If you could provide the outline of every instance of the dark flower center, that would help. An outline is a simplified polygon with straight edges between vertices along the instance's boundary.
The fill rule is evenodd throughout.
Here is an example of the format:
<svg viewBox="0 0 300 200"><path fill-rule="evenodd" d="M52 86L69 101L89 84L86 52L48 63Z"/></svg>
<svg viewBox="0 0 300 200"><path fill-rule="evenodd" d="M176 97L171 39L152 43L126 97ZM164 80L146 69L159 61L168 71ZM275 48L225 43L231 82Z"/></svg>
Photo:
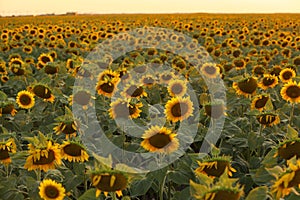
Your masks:
<svg viewBox="0 0 300 200"><path fill-rule="evenodd" d="M75 132L76 132L76 129L75 131L72 125L72 123L70 124L65 124L65 128L61 131L65 134L71 134Z"/></svg>
<svg viewBox="0 0 300 200"><path fill-rule="evenodd" d="M129 96L134 97L138 97L142 95L143 91L144 91L142 87L132 86L130 86L127 90L126 92Z"/></svg>
<svg viewBox="0 0 300 200"><path fill-rule="evenodd" d="M55 156L54 151L50 149L48 152L48 157L46 158L45 156L41 156L39 160L33 161L33 164L36 165L46 165L51 163L55 160Z"/></svg>
<svg viewBox="0 0 300 200"><path fill-rule="evenodd" d="M114 84L110 82L106 83L104 83L99 86L99 90L100 89L106 93L110 93L109 94L113 92L115 88Z"/></svg>
<svg viewBox="0 0 300 200"><path fill-rule="evenodd" d="M217 119L221 117L223 114L224 116L224 107L221 103L221 105L205 105L205 111L207 115L215 119Z"/></svg>
<svg viewBox="0 0 300 200"><path fill-rule="evenodd" d="M273 123L276 119L276 116L271 114L266 114L258 116L257 115L257 119L259 123L265 125L269 125Z"/></svg>
<svg viewBox="0 0 300 200"><path fill-rule="evenodd" d="M171 90L174 94L180 94L183 90L183 86L182 85L178 83L179 84L176 84L172 85Z"/></svg>
<svg viewBox="0 0 300 200"><path fill-rule="evenodd" d="M292 76L293 75L291 71L288 71L284 72L282 76L284 80L289 80Z"/></svg>
<svg viewBox="0 0 300 200"><path fill-rule="evenodd" d="M76 157L81 156L81 152L83 149L82 147L76 144L74 144L72 143L68 145L63 148L64 152L69 155L72 156Z"/></svg>
<svg viewBox="0 0 300 200"><path fill-rule="evenodd" d="M215 192L214 200L225 200L223 199L238 200L240 198L240 194L237 192L224 190L220 190L220 191Z"/></svg>
<svg viewBox="0 0 300 200"><path fill-rule="evenodd" d="M207 74L212 75L216 73L216 67L212 66L206 66L205 69L204 69Z"/></svg>
<svg viewBox="0 0 300 200"><path fill-rule="evenodd" d="M288 160L294 156L296 155L298 159L300 156L300 142L296 141L298 142L292 143L293 142L286 143L286 147L280 147L278 150L278 155L283 158L287 160Z"/></svg>
<svg viewBox="0 0 300 200"><path fill-rule="evenodd" d="M7 148L3 149L5 150L1 149L0 152L0 160L4 160L8 158L9 158L9 156Z"/></svg>
<svg viewBox="0 0 300 200"><path fill-rule="evenodd" d="M264 78L263 78L262 82L264 86L268 86L272 85L275 81L275 79L273 78L266 77Z"/></svg>
<svg viewBox="0 0 300 200"><path fill-rule="evenodd" d="M189 108L187 104L185 103L181 103L177 102L179 103L174 104L171 109L171 112L174 117L180 117L186 114L187 113Z"/></svg>
<svg viewBox="0 0 300 200"><path fill-rule="evenodd" d="M96 186L99 190L106 192L115 192L117 191L126 189L127 185L127 179L124 175L120 174L108 175L104 174L106 175L101 175L101 178L99 182ZM112 176L115 176L115 180L113 185L112 186L110 185Z"/></svg>
<svg viewBox="0 0 300 200"><path fill-rule="evenodd" d="M266 105L266 104L269 98L270 97L264 96L263 96L255 102L255 108L259 108L257 109L262 108Z"/></svg>
<svg viewBox="0 0 300 200"><path fill-rule="evenodd" d="M46 196L49 198L54 199L58 197L59 195L59 191L55 186L49 185L50 186L46 186L45 191Z"/></svg>
<svg viewBox="0 0 300 200"><path fill-rule="evenodd" d="M34 86L33 90L34 94L41 98L46 99L50 98L51 96L51 91L46 87L42 85L37 85L35 86Z"/></svg>
<svg viewBox="0 0 300 200"><path fill-rule="evenodd" d="M220 177L224 172L226 168L229 164L228 161L217 161L217 165L216 166L210 167L206 166L203 170L207 175L211 176Z"/></svg>
<svg viewBox="0 0 300 200"><path fill-rule="evenodd" d="M43 63L47 63L51 61L49 57L47 56L42 56L41 60Z"/></svg>
<svg viewBox="0 0 300 200"><path fill-rule="evenodd" d="M253 78L249 78L243 81L239 82L238 81L238 86L241 91L248 94L251 94L256 90L257 86L257 81Z"/></svg>
<svg viewBox="0 0 300 200"><path fill-rule="evenodd" d="M291 98L298 98L300 95L300 88L297 86L289 86L286 91L286 95Z"/></svg>
<svg viewBox="0 0 300 200"><path fill-rule="evenodd" d="M78 92L74 95L73 100L80 105L87 105L89 103L91 96L90 94L85 91L80 91Z"/></svg>
<svg viewBox="0 0 300 200"><path fill-rule="evenodd" d="M21 104L26 106L31 104L32 100L30 96L26 94L24 94L20 96L19 100L21 103Z"/></svg>
<svg viewBox="0 0 300 200"><path fill-rule="evenodd" d="M160 148L159 149L164 147L168 145L171 141L170 137L168 135L157 133L159 134L153 135L153 136L149 138L149 143L156 148Z"/></svg>

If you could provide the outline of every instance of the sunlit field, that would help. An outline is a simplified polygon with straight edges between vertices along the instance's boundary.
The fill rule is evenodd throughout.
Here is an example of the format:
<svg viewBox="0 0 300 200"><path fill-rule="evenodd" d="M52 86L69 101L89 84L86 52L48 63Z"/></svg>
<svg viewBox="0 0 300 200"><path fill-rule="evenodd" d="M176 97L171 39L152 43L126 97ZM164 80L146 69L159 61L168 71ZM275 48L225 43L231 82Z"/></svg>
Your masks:
<svg viewBox="0 0 300 200"><path fill-rule="evenodd" d="M186 200L190 199L207 200L295 200L300 198L300 117L300 14L143 14L111 15L78 15L69 12L69 15L47 16L0 17L0 199L8 200L68 200L122 199L127 200Z"/></svg>

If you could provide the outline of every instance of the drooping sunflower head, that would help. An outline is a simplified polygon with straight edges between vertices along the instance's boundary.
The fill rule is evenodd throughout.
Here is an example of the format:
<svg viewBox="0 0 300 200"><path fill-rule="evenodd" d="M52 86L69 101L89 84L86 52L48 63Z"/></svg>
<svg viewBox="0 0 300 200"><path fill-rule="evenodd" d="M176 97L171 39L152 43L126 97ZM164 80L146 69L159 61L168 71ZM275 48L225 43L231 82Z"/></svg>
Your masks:
<svg viewBox="0 0 300 200"><path fill-rule="evenodd" d="M11 163L11 159L9 154L12 153L16 153L17 147L16 149L16 145L13 138L11 138L5 141L0 142L0 164L1 162L6 165L7 165Z"/></svg>
<svg viewBox="0 0 300 200"><path fill-rule="evenodd" d="M28 109L32 108L35 104L34 94L31 93L31 92L24 90L19 92L18 93L16 98L16 102L19 106L19 107L24 109Z"/></svg>
<svg viewBox="0 0 300 200"><path fill-rule="evenodd" d="M152 127L145 131L142 137L144 139L141 143L141 146L145 149L151 152L164 153L172 153L172 152L177 150L179 146L179 142L177 138L176 139L176 134L172 132L172 130L165 127L153 126Z"/></svg>
<svg viewBox="0 0 300 200"><path fill-rule="evenodd" d="M255 109L261 111L264 109L267 103L270 98L269 99L269 95L265 94L260 94L262 95L258 95L253 98L251 104L251 109L253 110Z"/></svg>
<svg viewBox="0 0 300 200"><path fill-rule="evenodd" d="M256 116L257 121L264 127L268 126L268 127L276 125L280 123L280 118L278 114L270 112L265 112L267 113L263 113Z"/></svg>
<svg viewBox="0 0 300 200"><path fill-rule="evenodd" d="M8 102L0 103L0 117L4 114L11 114L11 116L15 116L15 115L17 112L17 110L15 110L15 106L13 102L7 101Z"/></svg>
<svg viewBox="0 0 300 200"><path fill-rule="evenodd" d="M122 190L125 190L129 185L129 180L126 174L115 170L103 170L99 171L95 171L91 173L92 186L96 187L96 197L100 197L101 192L104 192L104 195L107 196L109 192L113 192L117 194L118 197L120 197L124 194L122 194Z"/></svg>
<svg viewBox="0 0 300 200"><path fill-rule="evenodd" d="M29 87L28 86L28 90L38 97L44 99L42 100L47 101L53 103L55 99L55 97L49 87L43 84L38 84L40 83L36 84L35 84Z"/></svg>
<svg viewBox="0 0 300 200"><path fill-rule="evenodd" d="M217 119L221 117L226 115L226 108L223 102L217 102L213 103L209 102L211 103L205 103L204 108L206 115L207 115L214 119Z"/></svg>
<svg viewBox="0 0 300 200"><path fill-rule="evenodd" d="M185 95L187 90L186 81L178 79L179 80L173 79L175 80L171 80L168 85L168 94L169 92L170 96L175 97L181 97Z"/></svg>
<svg viewBox="0 0 300 200"><path fill-rule="evenodd" d="M74 120L67 120L69 121L64 121L57 123L57 127L56 125L53 129L54 130L56 134L65 134L65 138L68 139L74 137L76 137L77 133L78 126L76 121Z"/></svg>
<svg viewBox="0 0 300 200"><path fill-rule="evenodd" d="M278 77L280 73L282 70L281 66L279 65L274 65L271 69L270 74Z"/></svg>
<svg viewBox="0 0 300 200"><path fill-rule="evenodd" d="M129 100L121 99L117 99L117 100L113 102L110 104L111 108L109 110L110 117L113 119L120 118L129 118L134 119L140 116L140 113L143 111L139 109L143 106L143 104L139 102L137 103L134 102Z"/></svg>
<svg viewBox="0 0 300 200"><path fill-rule="evenodd" d="M145 86L149 87L153 86L156 82L155 77L154 77L151 75L146 75L142 76L140 81L142 85L143 84Z"/></svg>
<svg viewBox="0 0 300 200"><path fill-rule="evenodd" d="M293 103L299 103L300 101L300 83L298 83L290 81L291 82L285 83L280 92L282 98L287 101Z"/></svg>
<svg viewBox="0 0 300 200"><path fill-rule="evenodd" d="M253 68L252 73L258 76L260 76L264 75L264 74L266 70L264 66L262 65L257 65Z"/></svg>
<svg viewBox="0 0 300 200"><path fill-rule="evenodd" d="M61 164L61 154L59 149L59 145L54 143L51 141L40 141L35 139L34 137L35 142L28 144L28 151L30 155L27 158L24 167L26 169L29 171L38 169L46 172L50 169L55 169L55 165L56 166Z"/></svg>
<svg viewBox="0 0 300 200"><path fill-rule="evenodd" d="M166 116L167 120L174 122L181 121L182 121L188 118L193 115L193 109L194 111L193 103L190 99L189 97L181 98L183 97L173 97L172 99L168 100L165 106L165 110L164 112Z"/></svg>
<svg viewBox="0 0 300 200"><path fill-rule="evenodd" d="M283 198L288 195L292 192L296 194L298 194L298 193L295 188L296 187L298 186L299 188L300 180L300 164L299 160L293 159L289 160L288 161L288 167L276 180L271 188L271 192L275 198L279 200L279 199Z"/></svg>
<svg viewBox="0 0 300 200"><path fill-rule="evenodd" d="M12 73L13 73L18 76L24 75L25 73L25 69L23 60L19 58L12 58L9 63L9 67Z"/></svg>
<svg viewBox="0 0 300 200"><path fill-rule="evenodd" d="M117 89L117 85L118 85L120 79L118 78L114 78L110 79L100 80L97 82L96 89L99 95L103 95L110 98L111 97L112 97L114 93L115 93Z"/></svg>
<svg viewBox="0 0 300 200"><path fill-rule="evenodd" d="M277 76L269 74L264 74L263 77L258 85L261 89L266 90L269 88L273 88L278 84L278 80Z"/></svg>
<svg viewBox="0 0 300 200"><path fill-rule="evenodd" d="M44 179L40 184L39 189L39 193L40 197L44 200L63 200L65 196L65 189L62 185L61 183L57 183L56 181L49 179Z"/></svg>
<svg viewBox="0 0 300 200"><path fill-rule="evenodd" d="M274 157L279 156L284 159L287 160L288 160L296 156L297 159L300 158L300 139L296 138L292 139L289 139L279 143L278 147L277 148L277 152L274 156Z"/></svg>
<svg viewBox="0 0 300 200"><path fill-rule="evenodd" d="M247 77L237 82L234 82L232 87L237 91L235 92L239 95L242 95L248 98L249 97L250 97L256 93L257 85L258 87L257 79L253 77Z"/></svg>
<svg viewBox="0 0 300 200"><path fill-rule="evenodd" d="M165 72L161 74L159 74L160 83L163 83L168 84L170 80L171 82L172 78L173 80L175 76L173 72L167 72L169 73Z"/></svg>
<svg viewBox="0 0 300 200"><path fill-rule="evenodd" d="M64 141L64 143L60 146L62 159L68 160L70 162L83 162L88 161L89 156L84 146L78 142L74 141Z"/></svg>
<svg viewBox="0 0 300 200"><path fill-rule="evenodd" d="M199 173L203 173L209 176L216 177L220 177L225 171L227 168L227 172L229 176L232 176L232 173L237 171L231 166L230 161L231 163L231 158L228 156L215 156L215 157L203 159L202 161L198 161L198 163L199 167L195 169L195 172Z"/></svg>
<svg viewBox="0 0 300 200"><path fill-rule="evenodd" d="M292 69L290 68L286 68L282 70L279 75L280 80L284 83L286 83L292 80L292 78L296 77L296 72Z"/></svg>

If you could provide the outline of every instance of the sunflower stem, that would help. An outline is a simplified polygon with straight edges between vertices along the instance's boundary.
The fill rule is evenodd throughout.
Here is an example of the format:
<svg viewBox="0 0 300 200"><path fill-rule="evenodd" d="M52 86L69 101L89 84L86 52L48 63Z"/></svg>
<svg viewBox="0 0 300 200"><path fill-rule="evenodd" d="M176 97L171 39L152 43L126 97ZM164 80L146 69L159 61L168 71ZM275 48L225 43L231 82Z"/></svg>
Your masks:
<svg viewBox="0 0 300 200"><path fill-rule="evenodd" d="M296 104L292 103L292 108L290 114L289 121L289 125L292 126L292 122L294 110L295 105L294 107L294 105Z"/></svg>
<svg viewBox="0 0 300 200"><path fill-rule="evenodd" d="M262 136L262 132L263 128L262 124L260 124L259 136Z"/></svg>
<svg viewBox="0 0 300 200"><path fill-rule="evenodd" d="M116 193L115 192L111 192L111 194L112 200L117 200Z"/></svg>
<svg viewBox="0 0 300 200"><path fill-rule="evenodd" d="M163 179L160 187L159 200L163 200L164 192L164 188L165 184L169 171L170 170L168 170L165 175Z"/></svg>
<svg viewBox="0 0 300 200"><path fill-rule="evenodd" d="M38 183L39 182L41 181L41 171L42 170L39 169L35 170Z"/></svg>
<svg viewBox="0 0 300 200"><path fill-rule="evenodd" d="M6 176L8 179L9 175L9 165L7 164L3 165L5 166Z"/></svg>

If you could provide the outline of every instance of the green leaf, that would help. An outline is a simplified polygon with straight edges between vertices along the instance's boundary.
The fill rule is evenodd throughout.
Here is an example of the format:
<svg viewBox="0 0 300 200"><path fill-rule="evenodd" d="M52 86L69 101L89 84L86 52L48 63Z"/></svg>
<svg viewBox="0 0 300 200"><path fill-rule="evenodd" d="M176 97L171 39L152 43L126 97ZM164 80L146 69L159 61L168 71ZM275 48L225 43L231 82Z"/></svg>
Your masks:
<svg viewBox="0 0 300 200"><path fill-rule="evenodd" d="M277 160L274 156L277 150L276 149L272 149L264 158L262 162L262 165L269 168L269 167L273 167L273 166L277 165Z"/></svg>
<svg viewBox="0 0 300 200"><path fill-rule="evenodd" d="M140 196L146 194L147 192L150 188L152 184L153 180L146 178L144 179L138 180L133 182L131 185L130 189L130 193L132 197L136 196Z"/></svg>
<svg viewBox="0 0 300 200"><path fill-rule="evenodd" d="M269 98L265 106L266 110L274 110L273 104L272 103L271 98Z"/></svg>
<svg viewBox="0 0 300 200"><path fill-rule="evenodd" d="M255 188L252 190L251 191L247 197L246 200L266 200L267 198L267 193L268 189L267 186L263 186Z"/></svg>
<svg viewBox="0 0 300 200"><path fill-rule="evenodd" d="M287 127L287 132L286 137L289 139L298 138L298 133L294 128L289 125Z"/></svg>
<svg viewBox="0 0 300 200"><path fill-rule="evenodd" d="M96 198L96 189L94 188L87 190L84 194L79 197L78 200L96 200L100 198Z"/></svg>

